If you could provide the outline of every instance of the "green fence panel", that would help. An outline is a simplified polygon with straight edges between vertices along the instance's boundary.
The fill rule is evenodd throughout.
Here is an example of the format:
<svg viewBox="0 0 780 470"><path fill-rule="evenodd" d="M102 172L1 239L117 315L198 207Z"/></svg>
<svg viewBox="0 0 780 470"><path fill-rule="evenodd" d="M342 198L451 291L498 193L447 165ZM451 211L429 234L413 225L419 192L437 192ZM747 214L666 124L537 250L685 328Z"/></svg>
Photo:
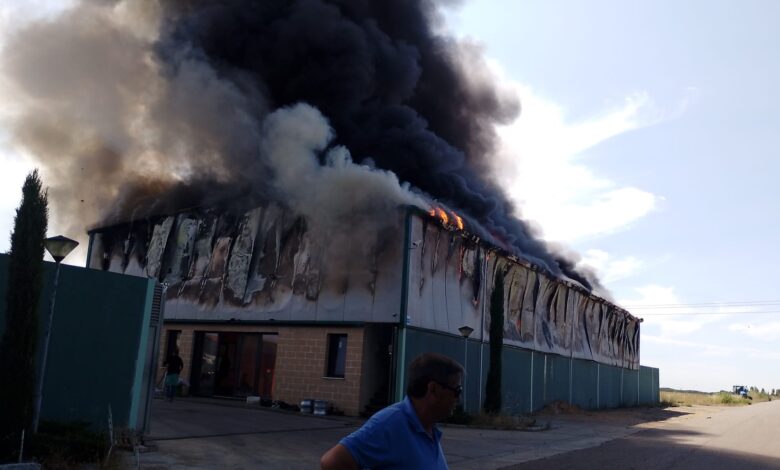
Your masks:
<svg viewBox="0 0 780 470"><path fill-rule="evenodd" d="M660 370L657 368L652 368L654 381L653 386L652 392L653 396L653 404L657 404L660 403Z"/></svg>
<svg viewBox="0 0 780 470"><path fill-rule="evenodd" d="M545 403L545 381L545 371L546 367L545 359L546 355L542 353L533 351L532 353L531 370L532 383L531 390L531 411L535 411L544 407Z"/></svg>
<svg viewBox="0 0 780 470"><path fill-rule="evenodd" d="M596 396L598 390L597 371L597 363L592 361L573 359L572 382L572 398L571 403L583 409L595 409L597 405Z"/></svg>
<svg viewBox="0 0 780 470"><path fill-rule="evenodd" d="M502 405L504 413L517 414L528 413L531 405L530 398L531 372L531 352L527 350L505 346L503 359L502 392Z"/></svg>
<svg viewBox="0 0 780 470"><path fill-rule="evenodd" d="M110 405L114 426L119 427L135 426L140 397L143 393L139 371L139 362L146 360L146 344L141 344L146 338L154 281L144 278L62 265L56 297L43 390L41 419L65 422L76 421L88 422L100 429L107 427L108 411ZM44 283L38 309L40 331L38 345L39 365L44 339L44 329L49 317L50 304L56 264L46 262L44 268ZM7 280L8 255L0 255L0 298L4 299ZM0 303L0 324L5 324L5 301Z"/></svg>
<svg viewBox="0 0 780 470"><path fill-rule="evenodd" d="M570 396L570 381L571 367L570 358L552 354L548 354L546 358L545 384L544 401L545 405L558 401L569 402Z"/></svg>
<svg viewBox="0 0 780 470"><path fill-rule="evenodd" d="M652 404L657 403L657 392L654 388L655 381L654 378L653 368L641 366L639 372L639 394L638 392L639 400L639 404Z"/></svg>
<svg viewBox="0 0 780 470"><path fill-rule="evenodd" d="M599 364L598 371L599 382L598 405L599 408L614 408L620 406L621 400L621 368L602 364Z"/></svg>
<svg viewBox="0 0 780 470"><path fill-rule="evenodd" d="M623 369L623 376L622 380L623 384L621 406L636 406L638 403L638 376L639 372L637 370Z"/></svg>

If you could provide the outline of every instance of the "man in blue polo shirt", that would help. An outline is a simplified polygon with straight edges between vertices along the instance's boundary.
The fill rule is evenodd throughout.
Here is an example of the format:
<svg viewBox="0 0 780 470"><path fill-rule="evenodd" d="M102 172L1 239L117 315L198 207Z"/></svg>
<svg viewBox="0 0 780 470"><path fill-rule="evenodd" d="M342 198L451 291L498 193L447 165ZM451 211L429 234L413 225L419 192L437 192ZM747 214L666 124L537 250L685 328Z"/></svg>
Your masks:
<svg viewBox="0 0 780 470"><path fill-rule="evenodd" d="M410 366L406 399L387 407L370 418L360 429L341 440L338 444L321 457L321 468L326 470L335 469L448 469L440 443L441 431L436 427L436 423L450 416L458 402L462 391L463 367L449 357L433 353L424 353L412 361Z"/></svg>

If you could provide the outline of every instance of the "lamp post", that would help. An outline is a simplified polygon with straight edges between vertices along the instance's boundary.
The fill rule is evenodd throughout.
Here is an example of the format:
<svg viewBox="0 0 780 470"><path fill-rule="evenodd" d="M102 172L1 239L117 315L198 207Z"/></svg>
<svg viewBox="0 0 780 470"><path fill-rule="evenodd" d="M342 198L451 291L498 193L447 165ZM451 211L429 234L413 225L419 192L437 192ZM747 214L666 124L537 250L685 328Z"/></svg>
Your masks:
<svg viewBox="0 0 780 470"><path fill-rule="evenodd" d="M35 398L35 404L33 412L33 434L37 433L39 423L44 379L45 377L48 349L50 341L57 289L59 280L61 261L78 245L77 241L68 238L60 235L60 236L51 237L44 240L44 246L46 250L52 257L56 264L56 268L54 282L50 302L49 318L46 324L42 354L42 361L40 370Z"/></svg>
<svg viewBox="0 0 780 470"><path fill-rule="evenodd" d="M466 392L467 363L468 358L467 354L468 338L473 331L473 328L466 326L461 326L458 330L464 339L464 364L463 399L463 406L464 411L465 413L467 404L466 400Z"/></svg>

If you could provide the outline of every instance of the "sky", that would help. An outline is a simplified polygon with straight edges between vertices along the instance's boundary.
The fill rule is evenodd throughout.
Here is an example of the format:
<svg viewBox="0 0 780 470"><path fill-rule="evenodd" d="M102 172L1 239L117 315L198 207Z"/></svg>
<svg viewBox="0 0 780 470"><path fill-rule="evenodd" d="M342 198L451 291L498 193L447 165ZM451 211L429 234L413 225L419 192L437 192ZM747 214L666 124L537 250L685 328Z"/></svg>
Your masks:
<svg viewBox="0 0 780 470"><path fill-rule="evenodd" d="M498 129L503 144L492 170L525 217L541 229L546 239L582 256L581 262L595 268L616 302L644 320L641 332L641 364L660 368L660 386L716 392L737 384L769 389L780 388L780 294L775 293L774 267L780 264L776 241L780 238L779 189L780 159L775 156L780 143L780 57L776 52L780 31L771 22L780 15L780 3L773 1L665 1L580 0L538 1L481 0L460 2L446 11L443 30L481 48L497 78L519 95L523 111L514 123ZM24 176L33 167L30 158L11 146L0 126L0 251L5 251ZM37 1L0 4L0 32L6 32L20 19L50 15L69 2ZM0 118L11 105L0 106Z"/></svg>

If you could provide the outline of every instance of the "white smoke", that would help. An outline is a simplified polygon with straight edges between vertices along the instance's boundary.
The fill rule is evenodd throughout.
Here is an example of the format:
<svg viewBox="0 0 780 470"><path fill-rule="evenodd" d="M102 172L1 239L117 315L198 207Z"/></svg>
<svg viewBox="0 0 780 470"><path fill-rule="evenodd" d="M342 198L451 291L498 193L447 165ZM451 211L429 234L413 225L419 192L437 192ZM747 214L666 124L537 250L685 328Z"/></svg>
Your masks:
<svg viewBox="0 0 780 470"><path fill-rule="evenodd" d="M296 212L304 216L317 233L333 233L344 230L345 226L356 227L366 225L376 228L377 224L396 224L395 210L402 205L412 205L427 209L429 205L422 196L413 193L408 185L400 183L395 173L354 163L347 149L340 146L330 148L324 156L324 164L320 163L319 155L329 146L335 136L325 117L314 107L303 103L279 109L268 115L263 124L260 150L263 160L269 164L273 177L270 181L257 184L271 184L277 197Z"/></svg>

